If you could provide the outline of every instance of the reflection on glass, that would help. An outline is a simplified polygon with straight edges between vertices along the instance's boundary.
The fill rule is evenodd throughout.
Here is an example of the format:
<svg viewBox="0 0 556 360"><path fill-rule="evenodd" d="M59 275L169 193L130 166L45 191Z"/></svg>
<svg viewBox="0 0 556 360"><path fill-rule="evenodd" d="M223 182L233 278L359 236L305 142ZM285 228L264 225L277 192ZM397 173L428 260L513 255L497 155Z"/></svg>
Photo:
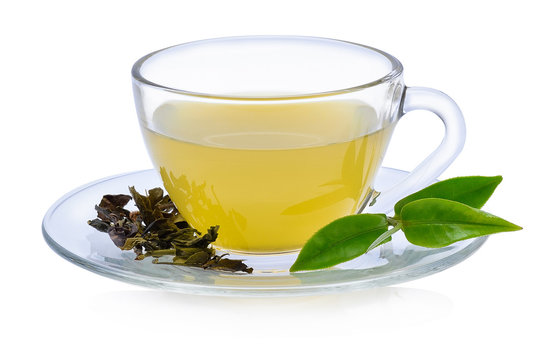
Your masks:
<svg viewBox="0 0 556 360"><path fill-rule="evenodd" d="M162 105L153 113L153 129L143 127L143 132L152 160L160 170L166 188L178 208L192 225L201 231L213 225L220 225L220 235L215 245L235 252L258 253L278 253L298 250L318 229L337 218L357 212L368 195L391 134L393 125L382 127L374 109L358 101L318 101L313 102L278 104L219 104L183 102L169 102Z"/></svg>

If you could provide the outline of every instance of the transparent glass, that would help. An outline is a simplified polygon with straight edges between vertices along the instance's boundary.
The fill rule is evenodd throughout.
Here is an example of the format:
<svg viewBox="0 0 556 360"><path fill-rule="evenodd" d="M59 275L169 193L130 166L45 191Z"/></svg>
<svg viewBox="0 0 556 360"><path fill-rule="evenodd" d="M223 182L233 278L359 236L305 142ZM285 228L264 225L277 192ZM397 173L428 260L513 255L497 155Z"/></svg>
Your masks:
<svg viewBox="0 0 556 360"><path fill-rule="evenodd" d="M431 110L445 123L446 133L441 145L408 176L382 193L372 207L372 212L387 212L396 200L429 184L450 164L461 150L465 136L463 117L457 105L442 92L425 88L406 88L403 82L401 63L389 54L367 46L331 39L307 37L255 36L213 39L182 44L151 53L137 61L132 70L136 108L147 149L168 193L193 226L202 231L212 225L222 226L216 247L231 252L249 254L277 254L297 251L314 232L336 218L368 210L368 202L375 197L374 182L396 123L405 113L417 109Z"/></svg>
<svg viewBox="0 0 556 360"><path fill-rule="evenodd" d="M274 296L313 295L397 284L433 274L455 265L473 254L485 241L487 236L458 242L443 248L425 248L413 245L406 240L402 232L396 233L390 242L360 257L326 270L292 273L288 270L295 260L297 254L277 255L233 255L229 257L242 259L254 270L252 274L223 272L190 267L152 263L151 259L135 260L134 251L123 251L116 247L107 234L97 231L86 223L97 215L94 206L106 193L127 193L129 184L135 185L137 189L148 189L162 185L159 174L151 169L111 177L94 181L70 192L54 203L44 216L42 230L47 243L59 255L74 264L92 272L128 283L186 293L225 296ZM381 168L377 177L376 186L381 189L404 178L408 174L400 170ZM172 262L170 256L163 261Z"/></svg>

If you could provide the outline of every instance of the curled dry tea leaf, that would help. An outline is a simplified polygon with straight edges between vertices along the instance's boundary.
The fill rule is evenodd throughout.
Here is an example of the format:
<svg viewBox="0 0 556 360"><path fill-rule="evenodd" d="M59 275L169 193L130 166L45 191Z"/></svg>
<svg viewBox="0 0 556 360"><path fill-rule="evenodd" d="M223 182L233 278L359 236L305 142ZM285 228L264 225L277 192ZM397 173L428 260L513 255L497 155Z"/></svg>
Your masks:
<svg viewBox="0 0 556 360"><path fill-rule="evenodd" d="M243 272L252 273L253 269L244 264L242 260L233 259L225 258L226 254L219 256L215 256L209 261L202 266L206 269L223 270Z"/></svg>
<svg viewBox="0 0 556 360"><path fill-rule="evenodd" d="M110 228L111 227L109 222L104 221L98 218L97 218L89 221L88 220L88 224L97 230L101 232L108 232Z"/></svg>
<svg viewBox="0 0 556 360"><path fill-rule="evenodd" d="M91 220L87 223L99 231L107 233L116 246L123 250L133 250L136 255L136 260L142 260L148 257L154 257L153 263L189 266L225 271L252 273L252 269L239 260L232 260L218 256L210 246L218 237L219 226L211 226L204 235L189 225L180 214L174 204L161 188L149 189L145 195L140 194L133 186L129 188L131 195L105 195L95 207L97 214L97 218ZM131 212L124 208L132 198L139 211ZM165 262L158 259L164 256L172 256L172 261Z"/></svg>
<svg viewBox="0 0 556 360"><path fill-rule="evenodd" d="M97 218L89 221L87 223L99 231L108 233L110 237L116 246L120 247L124 245L128 237L132 237L137 233L138 229L137 223L130 219L131 212L123 207L131 200L131 196L122 194L116 195L104 195L99 204L94 207L97 212Z"/></svg>

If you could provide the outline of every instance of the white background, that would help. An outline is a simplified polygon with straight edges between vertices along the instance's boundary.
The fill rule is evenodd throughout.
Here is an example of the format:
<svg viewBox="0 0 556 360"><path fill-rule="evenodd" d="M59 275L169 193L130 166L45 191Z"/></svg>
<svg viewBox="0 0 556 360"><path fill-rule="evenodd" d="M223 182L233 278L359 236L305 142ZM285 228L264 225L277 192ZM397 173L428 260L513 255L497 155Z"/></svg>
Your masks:
<svg viewBox="0 0 556 360"><path fill-rule="evenodd" d="M0 6L0 87L2 176L1 181L1 282L0 350L3 358L28 358L36 356L91 359L120 357L269 359L294 358L452 358L554 358L555 306L554 284L556 244L553 228L555 130L554 91L556 56L554 14L547 1L302 1L113 1L52 1L3 2ZM40 226L43 214L55 200L73 188L102 177L151 167L138 130L130 83L130 67L137 58L153 50L188 41L214 37L252 34L294 34L337 38L374 46L395 55L404 64L406 85L435 87L451 95L463 109L468 129L467 147L441 178L462 175L503 175L505 179L484 209L525 227L521 232L495 235L470 259L439 274L397 286L345 294L316 297L263 299L214 298L153 291L102 277L70 264L51 251L42 239ZM384 165L409 170L438 145L443 133L441 123L432 114L409 114L397 130Z"/></svg>

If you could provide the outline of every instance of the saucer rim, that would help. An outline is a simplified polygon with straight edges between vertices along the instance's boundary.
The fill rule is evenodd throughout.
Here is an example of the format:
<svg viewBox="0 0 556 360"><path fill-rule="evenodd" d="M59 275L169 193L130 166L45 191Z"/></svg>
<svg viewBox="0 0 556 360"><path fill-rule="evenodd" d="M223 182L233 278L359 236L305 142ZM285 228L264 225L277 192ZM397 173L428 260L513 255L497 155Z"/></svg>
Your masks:
<svg viewBox="0 0 556 360"><path fill-rule="evenodd" d="M92 261L70 251L57 242L48 232L48 220L55 212L59 206L76 194L89 188L117 178L144 173L155 172L155 169L144 169L109 176L92 181L78 187L66 193L53 203L44 215L42 222L42 233L46 243L54 252L66 260L84 269L106 277L136 285L159 289L163 289L176 292L200 295L236 296L293 296L308 295L316 292L320 294L348 290L354 290L392 285L414 280L434 274L456 265L474 254L486 241L489 236L483 236L467 240L468 245L462 249L452 254L427 264L404 267L383 274L377 277L317 284L287 285L250 285L227 285L203 284L194 282L178 282L152 276L138 275L132 271L119 269L97 262ZM399 169L385 167L381 167L381 171L384 170L408 174L407 172ZM253 275L233 273L234 276L250 277ZM331 269L325 269L311 272L313 273L327 271Z"/></svg>

